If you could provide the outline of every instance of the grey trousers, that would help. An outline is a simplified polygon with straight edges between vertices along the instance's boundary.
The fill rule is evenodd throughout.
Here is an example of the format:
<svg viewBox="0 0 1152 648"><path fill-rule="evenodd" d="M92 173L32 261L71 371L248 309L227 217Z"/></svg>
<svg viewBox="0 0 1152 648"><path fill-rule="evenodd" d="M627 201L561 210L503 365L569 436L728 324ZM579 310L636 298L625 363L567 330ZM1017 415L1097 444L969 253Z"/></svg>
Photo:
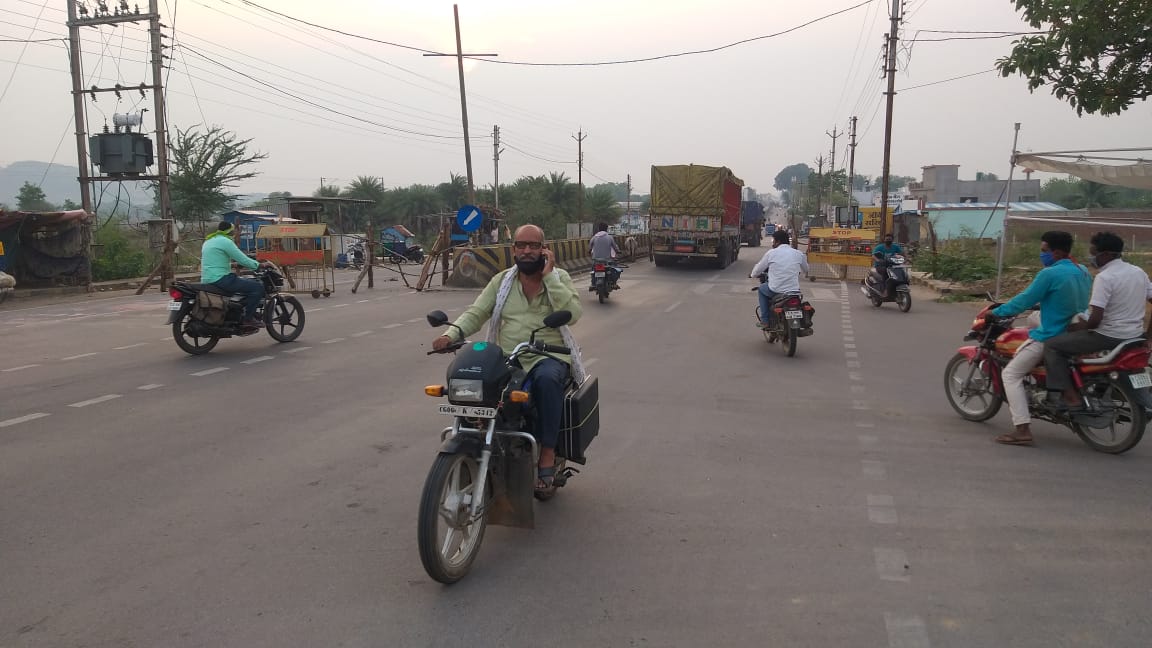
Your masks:
<svg viewBox="0 0 1152 648"><path fill-rule="evenodd" d="M1102 335L1093 330L1082 330L1062 334L1050 339L1045 342L1044 358L1047 372L1047 389L1052 390L1061 390L1070 389L1074 386L1072 381L1070 363L1073 357L1100 351L1111 350L1120 344L1123 340Z"/></svg>

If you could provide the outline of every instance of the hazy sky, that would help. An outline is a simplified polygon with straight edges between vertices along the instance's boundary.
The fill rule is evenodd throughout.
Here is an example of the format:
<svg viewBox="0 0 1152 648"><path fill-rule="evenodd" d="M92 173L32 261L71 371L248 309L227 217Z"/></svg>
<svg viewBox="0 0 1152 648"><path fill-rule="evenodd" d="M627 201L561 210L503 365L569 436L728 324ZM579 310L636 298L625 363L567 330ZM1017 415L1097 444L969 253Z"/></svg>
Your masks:
<svg viewBox="0 0 1152 648"><path fill-rule="evenodd" d="M577 67L537 67L468 61L466 76L476 186L493 182L492 125L502 129L501 180L559 170L576 179L576 132L585 130L585 182L623 181L630 172L637 192L647 192L650 164L696 163L728 166L750 186L768 192L776 173L786 165L830 156L832 128L844 131L852 114L860 117L856 172L877 176L881 171L884 122L880 53L890 2L876 0L790 33L708 53L633 64ZM321 181L344 185L359 175L381 176L387 186L440 182L465 169L455 58L425 58L420 52L338 35L274 16L240 0L161 0L161 11L178 44L168 82L170 125L185 128L207 122L234 131L268 154L260 176L240 190L311 193ZM1140 103L1119 118L1081 117L1042 88L1030 96L1023 78L1002 79L993 73L912 89L917 86L992 69L1014 39L927 41L951 36L926 30L1026 31L1009 0L907 0L899 62L894 128L892 172L918 176L922 165L960 163L962 179L983 170L1007 176L1013 122L1022 122L1021 151L1150 145L1152 104ZM785 30L857 4L862 0L563 1L463 0L459 2L465 52L496 52L502 62L595 62L645 57L708 48ZM28 159L76 164L67 55L61 43L0 43L0 165ZM451 3L434 0L262 0L258 4L320 25L413 47L455 52ZM86 85L134 85L149 78L145 29L132 26L83 30ZM37 39L65 35L65 0L0 0L0 39ZM152 105L127 92L119 105L111 94L87 102L91 130L98 131L113 113ZM837 141L837 167L845 160L846 135ZM276 89L344 114L319 109Z"/></svg>

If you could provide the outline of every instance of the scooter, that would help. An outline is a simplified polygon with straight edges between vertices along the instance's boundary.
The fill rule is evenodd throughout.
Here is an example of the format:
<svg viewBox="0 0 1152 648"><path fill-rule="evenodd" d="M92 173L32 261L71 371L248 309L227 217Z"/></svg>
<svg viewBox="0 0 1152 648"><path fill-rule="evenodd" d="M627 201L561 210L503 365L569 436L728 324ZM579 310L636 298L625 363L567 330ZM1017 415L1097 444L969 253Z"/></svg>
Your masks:
<svg viewBox="0 0 1152 648"><path fill-rule="evenodd" d="M885 257L881 252L875 255L877 261L861 284L861 292L868 297L874 307L879 307L884 303L895 302L901 311L907 313L912 307L908 271L910 266L904 256L898 253Z"/></svg>

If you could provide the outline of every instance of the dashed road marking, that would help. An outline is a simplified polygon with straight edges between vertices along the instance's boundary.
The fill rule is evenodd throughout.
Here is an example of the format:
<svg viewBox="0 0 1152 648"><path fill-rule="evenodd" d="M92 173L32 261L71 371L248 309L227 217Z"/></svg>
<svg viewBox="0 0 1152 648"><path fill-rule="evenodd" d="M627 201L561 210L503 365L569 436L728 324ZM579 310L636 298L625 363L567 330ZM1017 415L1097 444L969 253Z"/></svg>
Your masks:
<svg viewBox="0 0 1152 648"><path fill-rule="evenodd" d="M344 304L337 304L332 306L331 308L335 309L336 308L341 308L350 306L351 305L346 303Z"/></svg>
<svg viewBox="0 0 1152 648"><path fill-rule="evenodd" d="M846 350L848 351L845 351L845 357L848 358L857 358L859 357L859 353L855 351L850 350Z"/></svg>
<svg viewBox="0 0 1152 648"><path fill-rule="evenodd" d="M884 617L890 648L931 648L924 622L919 617L913 616L885 613Z"/></svg>
<svg viewBox="0 0 1152 648"><path fill-rule="evenodd" d="M703 295L713 288L716 285L712 283L702 283L697 285L692 288L692 292L698 295Z"/></svg>
<svg viewBox="0 0 1152 648"><path fill-rule="evenodd" d="M357 303L367 303L371 301L370 299L365 299L361 300L358 300Z"/></svg>
<svg viewBox="0 0 1152 648"><path fill-rule="evenodd" d="M6 373L19 371L36 367L42 366L38 364L29 364L0 370L0 372Z"/></svg>
<svg viewBox="0 0 1152 648"><path fill-rule="evenodd" d="M730 293L738 293L753 292L749 287L741 285L734 285L730 287ZM712 284L704 284L709 286Z"/></svg>
<svg viewBox="0 0 1152 648"><path fill-rule="evenodd" d="M214 368L192 373L189 375L201 377L214 374L230 370L229 367L217 367Z"/></svg>
<svg viewBox="0 0 1152 648"><path fill-rule="evenodd" d="M382 327L380 328L385 329L391 329L399 327L404 326L404 323L392 323L394 324L389 324Z"/></svg>
<svg viewBox="0 0 1152 648"><path fill-rule="evenodd" d="M864 476L879 479L886 477L886 465L884 462L873 460L862 460L862 472Z"/></svg>
<svg viewBox="0 0 1152 648"><path fill-rule="evenodd" d="M243 361L240 363L243 364L250 365L274 359L274 356L264 355L266 356L258 356L258 357Z"/></svg>
<svg viewBox="0 0 1152 648"><path fill-rule="evenodd" d="M873 445L877 443L878 437L871 435L858 435L858 441L863 445Z"/></svg>
<svg viewBox="0 0 1152 648"><path fill-rule="evenodd" d="M165 385L159 384L148 384L137 387L138 390L143 391L149 391L163 387Z"/></svg>
<svg viewBox="0 0 1152 648"><path fill-rule="evenodd" d="M0 421L0 428L3 428L34 420L35 420L49 416L51 414L45 413L34 413L19 417Z"/></svg>
<svg viewBox="0 0 1152 648"><path fill-rule="evenodd" d="M852 410L869 410L870 406L867 401L859 400L854 400L852 404Z"/></svg>
<svg viewBox="0 0 1152 648"><path fill-rule="evenodd" d="M67 361L79 359L93 356L98 355L99 352L90 352L61 358L62 361Z"/></svg>
<svg viewBox="0 0 1152 648"><path fill-rule="evenodd" d="M844 344L844 348L847 349L855 349L857 348L855 344L853 343L845 342Z"/></svg>
<svg viewBox="0 0 1152 648"><path fill-rule="evenodd" d="M586 368L599 360L599 358L592 358L587 360L583 363Z"/></svg>
<svg viewBox="0 0 1152 648"><path fill-rule="evenodd" d="M125 350L139 347L144 346L151 343L143 342L124 346L116 347L112 350Z"/></svg>
<svg viewBox="0 0 1152 648"><path fill-rule="evenodd" d="M310 308L308 312L313 313L325 310L329 307L316 307L314 308Z"/></svg>
<svg viewBox="0 0 1152 648"><path fill-rule="evenodd" d="M329 344L338 343L343 341L347 338L341 337L337 337L339 338L335 338L327 340L321 342L321 344Z"/></svg>
<svg viewBox="0 0 1152 648"><path fill-rule="evenodd" d="M682 302L675 302L664 310L665 313L670 313L682 304Z"/></svg>
<svg viewBox="0 0 1152 648"><path fill-rule="evenodd" d="M67 406L75 408L80 408L116 399L121 398L121 395L117 394L108 394L88 400L70 404Z"/></svg>
<svg viewBox="0 0 1152 648"><path fill-rule="evenodd" d="M888 495L867 495L867 502L869 521L876 524L894 524L898 523L898 518L893 496Z"/></svg>
<svg viewBox="0 0 1152 648"><path fill-rule="evenodd" d="M425 321L425 318L419 317L415 318L414 318L407 320L406 319L406 323L416 323Z"/></svg>
<svg viewBox="0 0 1152 648"><path fill-rule="evenodd" d="M855 423L856 428L857 427L869 429L875 427L875 423L859 421Z"/></svg>
<svg viewBox="0 0 1152 648"><path fill-rule="evenodd" d="M851 361L851 360L846 363L848 368L860 368L862 364L858 361Z"/></svg>
<svg viewBox="0 0 1152 648"><path fill-rule="evenodd" d="M374 331L368 330L366 331L361 331L350 335L351 338L357 338L372 334Z"/></svg>
<svg viewBox="0 0 1152 648"><path fill-rule="evenodd" d="M908 559L904 550L896 548L875 547L874 552L876 569L881 580L907 583L911 582Z"/></svg>
<svg viewBox="0 0 1152 648"><path fill-rule="evenodd" d="M855 381L863 381L862 372L855 372L849 371L849 379Z"/></svg>
<svg viewBox="0 0 1152 648"><path fill-rule="evenodd" d="M866 388L862 385L850 385L850 391L854 394L859 394L864 392Z"/></svg>
<svg viewBox="0 0 1152 648"><path fill-rule="evenodd" d="M292 354L308 350L313 347L307 346L303 346L286 350L282 353Z"/></svg>

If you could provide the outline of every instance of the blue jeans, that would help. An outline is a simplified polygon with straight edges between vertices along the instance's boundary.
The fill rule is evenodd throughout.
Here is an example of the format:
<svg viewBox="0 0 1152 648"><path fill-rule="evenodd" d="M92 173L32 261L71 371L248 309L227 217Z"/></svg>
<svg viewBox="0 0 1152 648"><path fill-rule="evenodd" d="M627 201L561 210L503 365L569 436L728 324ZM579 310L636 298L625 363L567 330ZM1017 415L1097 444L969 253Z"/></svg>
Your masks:
<svg viewBox="0 0 1152 648"><path fill-rule="evenodd" d="M759 285L758 296L760 308L761 320L763 324L771 326L773 318L773 313L771 309L772 301L777 294L770 290L767 283L763 283Z"/></svg>
<svg viewBox="0 0 1152 648"><path fill-rule="evenodd" d="M212 283L216 286L231 293L243 296L244 312L244 320L250 320L254 318L256 309L267 294L261 281L242 279L235 274L228 274Z"/></svg>
<svg viewBox="0 0 1152 648"><path fill-rule="evenodd" d="M530 382L529 389L537 413L534 434L542 449L554 449L558 443L561 422L565 388L569 372L569 365L550 358L544 358L535 365L529 375Z"/></svg>

